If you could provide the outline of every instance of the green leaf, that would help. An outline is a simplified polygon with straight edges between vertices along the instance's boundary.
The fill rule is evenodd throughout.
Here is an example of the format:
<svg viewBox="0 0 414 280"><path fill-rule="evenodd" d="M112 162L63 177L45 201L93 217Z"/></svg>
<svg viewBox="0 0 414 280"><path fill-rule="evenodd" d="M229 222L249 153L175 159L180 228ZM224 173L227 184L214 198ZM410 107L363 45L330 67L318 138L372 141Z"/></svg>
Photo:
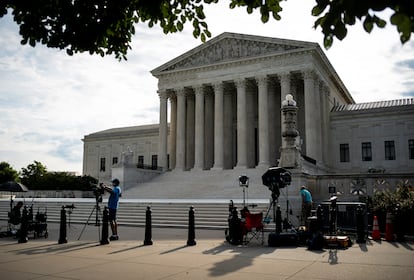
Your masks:
<svg viewBox="0 0 414 280"><path fill-rule="evenodd" d="M340 22L335 26L334 33L335 35L338 39L343 40L345 38L347 34L347 30L345 26L346 25L341 22Z"/></svg>
<svg viewBox="0 0 414 280"><path fill-rule="evenodd" d="M373 21L371 17L369 16L367 16L364 21L363 24L363 26L366 32L371 33L371 32L373 28Z"/></svg>
<svg viewBox="0 0 414 280"><path fill-rule="evenodd" d="M314 16L318 16L324 11L324 7L323 10L320 6L316 6L312 8L311 14Z"/></svg>
<svg viewBox="0 0 414 280"><path fill-rule="evenodd" d="M183 25L179 20L177 23L177 29L180 31L184 30L183 29Z"/></svg>
<svg viewBox="0 0 414 280"><path fill-rule="evenodd" d="M325 49L329 49L332 45L333 41L333 37L330 35L328 35L324 37L324 45Z"/></svg>
<svg viewBox="0 0 414 280"><path fill-rule="evenodd" d="M386 25L386 21L376 16L374 16L374 20L376 24L379 28L384 28Z"/></svg>

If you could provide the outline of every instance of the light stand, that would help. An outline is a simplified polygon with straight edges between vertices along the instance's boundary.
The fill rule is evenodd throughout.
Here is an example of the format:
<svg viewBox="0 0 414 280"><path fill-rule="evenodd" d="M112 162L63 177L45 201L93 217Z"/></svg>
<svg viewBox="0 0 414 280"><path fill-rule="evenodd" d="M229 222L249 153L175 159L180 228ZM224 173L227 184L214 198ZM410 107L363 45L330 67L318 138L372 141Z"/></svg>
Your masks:
<svg viewBox="0 0 414 280"><path fill-rule="evenodd" d="M243 188L243 207L246 207L246 198L245 189L248 188L249 181L249 177L245 176L247 175L242 175L240 176L239 177L239 186Z"/></svg>

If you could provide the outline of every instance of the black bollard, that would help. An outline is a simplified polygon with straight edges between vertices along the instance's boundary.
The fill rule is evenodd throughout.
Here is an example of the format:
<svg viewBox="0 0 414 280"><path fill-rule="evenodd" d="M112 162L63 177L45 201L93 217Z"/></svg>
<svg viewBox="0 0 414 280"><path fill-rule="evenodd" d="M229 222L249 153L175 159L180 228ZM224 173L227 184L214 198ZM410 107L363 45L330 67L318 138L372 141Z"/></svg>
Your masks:
<svg viewBox="0 0 414 280"><path fill-rule="evenodd" d="M243 235L242 237L241 221L238 215L238 212L237 207L233 207L230 219L229 228L229 242L234 245L239 245L242 243Z"/></svg>
<svg viewBox="0 0 414 280"><path fill-rule="evenodd" d="M102 236L100 242L101 245L104 245L109 244L108 232L109 230L109 212L107 207L105 205L102 215Z"/></svg>
<svg viewBox="0 0 414 280"><path fill-rule="evenodd" d="M317 207L316 213L317 217L317 229L319 232L323 232L323 209L321 205L319 204Z"/></svg>
<svg viewBox="0 0 414 280"><path fill-rule="evenodd" d="M194 208L195 207L191 206L189 212L189 222L188 235L187 246L192 246L196 245L195 234L195 221L194 212Z"/></svg>
<svg viewBox="0 0 414 280"><path fill-rule="evenodd" d="M397 242L403 242L405 241L404 230L404 224L402 215L401 208L400 204L397 204L395 210L395 224L394 228Z"/></svg>
<svg viewBox="0 0 414 280"><path fill-rule="evenodd" d="M356 218L357 234L357 238L356 242L359 243L366 243L365 236L365 229L364 214L364 210L361 204L358 204L357 208L356 209Z"/></svg>
<svg viewBox="0 0 414 280"><path fill-rule="evenodd" d="M332 235L336 235L337 233L337 197L335 196L330 198L331 204L329 210L329 233Z"/></svg>
<svg viewBox="0 0 414 280"><path fill-rule="evenodd" d="M20 234L19 238L18 243L27 243L28 241L28 211L26 207L25 205L22 213L21 226L19 234Z"/></svg>
<svg viewBox="0 0 414 280"><path fill-rule="evenodd" d="M60 231L58 243L60 244L67 243L67 239L66 222L66 211L64 207L65 206L62 206L60 218Z"/></svg>
<svg viewBox="0 0 414 280"><path fill-rule="evenodd" d="M276 219L275 217L276 221L275 221L276 223L276 233L281 233L282 231L282 218L280 205L278 205L276 211Z"/></svg>
<svg viewBox="0 0 414 280"><path fill-rule="evenodd" d="M149 206L147 206L146 215L145 232L145 236L144 245L153 245L152 236L152 214L151 207Z"/></svg>

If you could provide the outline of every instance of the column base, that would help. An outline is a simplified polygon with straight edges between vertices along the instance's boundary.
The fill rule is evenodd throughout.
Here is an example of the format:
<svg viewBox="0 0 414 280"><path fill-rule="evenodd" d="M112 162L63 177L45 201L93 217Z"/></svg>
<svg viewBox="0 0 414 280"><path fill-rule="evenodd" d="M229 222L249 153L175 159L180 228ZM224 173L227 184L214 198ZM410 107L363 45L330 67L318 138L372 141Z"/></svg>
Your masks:
<svg viewBox="0 0 414 280"><path fill-rule="evenodd" d="M247 165L238 165L233 168L235 170L237 170L248 169Z"/></svg>
<svg viewBox="0 0 414 280"><path fill-rule="evenodd" d="M222 166L214 166L209 170L216 171L220 171L224 170L224 167Z"/></svg>

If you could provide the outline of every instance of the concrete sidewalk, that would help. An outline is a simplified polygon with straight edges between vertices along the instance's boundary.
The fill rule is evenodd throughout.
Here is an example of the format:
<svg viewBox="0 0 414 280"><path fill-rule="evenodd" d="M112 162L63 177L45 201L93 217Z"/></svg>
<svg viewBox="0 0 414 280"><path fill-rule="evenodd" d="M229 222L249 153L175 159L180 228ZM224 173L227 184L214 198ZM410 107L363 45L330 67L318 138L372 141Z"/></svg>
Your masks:
<svg viewBox="0 0 414 280"><path fill-rule="evenodd" d="M246 279L347 279L414 279L414 242L398 243L368 241L363 245L356 244L345 250L308 251L306 247L288 247L278 248L263 246L257 243L252 243L247 246L234 246L224 242L224 232L211 230L196 230L196 246L186 246L188 231L168 228L161 229L153 228L153 246L143 246L144 228L120 227L119 232L121 240L114 241L107 245L99 245L99 228L88 225L78 241L83 225L71 226L68 230L68 243L58 244L59 235L58 224L49 224L49 238L31 239L26 243L19 243L11 237L0 238L0 277L5 280L32 279L180 279L209 279L213 278L241 280Z"/></svg>

